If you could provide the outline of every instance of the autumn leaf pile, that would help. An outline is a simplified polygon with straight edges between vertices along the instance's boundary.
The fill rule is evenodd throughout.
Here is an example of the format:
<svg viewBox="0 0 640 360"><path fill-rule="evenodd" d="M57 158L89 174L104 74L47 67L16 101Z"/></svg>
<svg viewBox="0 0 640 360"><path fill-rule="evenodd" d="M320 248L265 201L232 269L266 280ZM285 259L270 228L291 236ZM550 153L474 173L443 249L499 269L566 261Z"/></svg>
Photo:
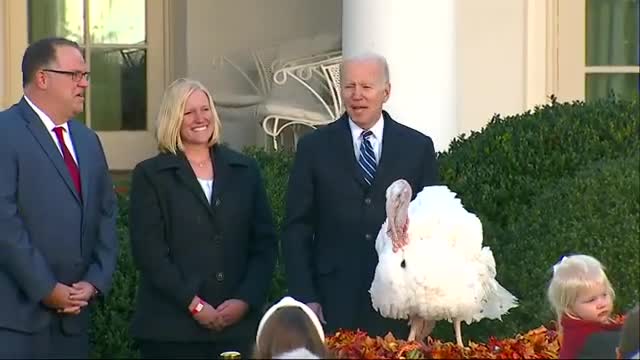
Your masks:
<svg viewBox="0 0 640 360"><path fill-rule="evenodd" d="M501 339L490 337L487 343L477 343L469 341L465 348L458 347L455 343L436 340L429 337L425 344L419 342L396 339L390 333L383 337L371 338L363 331L339 331L327 338L326 343L335 356L340 358L361 359L378 359L383 358L392 359L469 359L473 358L496 359L557 359L560 345L560 337L553 323L546 327L542 326L511 338ZM618 316L613 320L622 323L624 317Z"/></svg>

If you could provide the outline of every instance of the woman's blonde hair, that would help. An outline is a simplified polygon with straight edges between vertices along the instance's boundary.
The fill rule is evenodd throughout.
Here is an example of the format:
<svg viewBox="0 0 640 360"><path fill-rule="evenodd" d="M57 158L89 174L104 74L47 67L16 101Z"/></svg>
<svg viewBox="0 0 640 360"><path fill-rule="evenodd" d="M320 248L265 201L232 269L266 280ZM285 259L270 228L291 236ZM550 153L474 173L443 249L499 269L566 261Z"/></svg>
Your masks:
<svg viewBox="0 0 640 360"><path fill-rule="evenodd" d="M575 303L580 293L581 292L594 286L603 284L606 288L611 298L611 302L615 297L615 293L601 263L593 257L586 255L574 255L565 257L553 267L553 276L549 285L547 295L559 321L563 315L568 314Z"/></svg>
<svg viewBox="0 0 640 360"><path fill-rule="evenodd" d="M157 130L156 134L158 143L159 152L167 152L175 154L178 150L183 151L183 145L180 132L184 116L185 105L190 95L199 90L205 93L208 99L210 108L212 113L212 119L213 133L208 145L212 146L220 141L221 124L210 93L203 84L195 80L185 78L181 78L176 80L168 86L164 93L157 118Z"/></svg>

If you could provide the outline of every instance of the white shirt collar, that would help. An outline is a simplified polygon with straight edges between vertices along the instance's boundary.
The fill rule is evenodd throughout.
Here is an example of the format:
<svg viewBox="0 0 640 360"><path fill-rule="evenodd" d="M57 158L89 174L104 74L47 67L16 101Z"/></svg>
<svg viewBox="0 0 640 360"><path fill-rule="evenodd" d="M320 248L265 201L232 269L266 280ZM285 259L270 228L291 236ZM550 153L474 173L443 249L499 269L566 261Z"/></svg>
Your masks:
<svg viewBox="0 0 640 360"><path fill-rule="evenodd" d="M369 129L373 134L374 137L379 141L383 140L382 139L384 127L384 119L382 113L379 118L375 125ZM358 141L360 137L362 132L366 130L360 128L349 116L349 124L351 131L354 143Z"/></svg>
<svg viewBox="0 0 640 360"><path fill-rule="evenodd" d="M66 122L60 125L56 125L46 113L45 113L39 108L25 95L24 96L25 100L38 116L45 126L48 132L52 133L54 128L59 126L64 128L65 132L69 133L68 123Z"/></svg>

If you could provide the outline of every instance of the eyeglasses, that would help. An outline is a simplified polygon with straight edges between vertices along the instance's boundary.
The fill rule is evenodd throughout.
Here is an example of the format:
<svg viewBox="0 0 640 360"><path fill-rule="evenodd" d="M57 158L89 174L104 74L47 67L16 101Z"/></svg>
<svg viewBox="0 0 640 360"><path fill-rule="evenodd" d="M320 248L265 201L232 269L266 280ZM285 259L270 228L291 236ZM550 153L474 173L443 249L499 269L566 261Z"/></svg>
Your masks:
<svg viewBox="0 0 640 360"><path fill-rule="evenodd" d="M56 73L61 74L70 75L73 81L75 82L79 82L83 79L87 80L88 81L90 76L90 72L72 71L68 71L49 69L44 69L41 71Z"/></svg>

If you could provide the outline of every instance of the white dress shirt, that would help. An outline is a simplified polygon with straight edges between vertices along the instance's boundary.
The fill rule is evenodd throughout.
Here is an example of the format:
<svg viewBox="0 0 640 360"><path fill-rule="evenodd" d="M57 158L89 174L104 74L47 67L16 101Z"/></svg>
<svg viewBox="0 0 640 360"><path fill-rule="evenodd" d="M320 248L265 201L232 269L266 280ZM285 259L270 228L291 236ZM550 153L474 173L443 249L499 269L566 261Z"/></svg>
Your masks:
<svg viewBox="0 0 640 360"><path fill-rule="evenodd" d="M57 125L52 121L48 115L47 115L33 103L30 100L27 96L24 96L25 100L38 116L45 126L49 134L52 138L61 155L64 157L62 150L55 133L53 130L56 127L61 127L64 129L63 134L63 138L66 146L70 152L77 165L78 163L74 147L71 138L69 129L67 121L61 125Z"/></svg>
<svg viewBox="0 0 640 360"><path fill-rule="evenodd" d="M376 155L376 163L379 165L381 155L382 151L382 144L384 124L384 120L382 114L378 120L370 130L374 134L368 138L372 146L373 150ZM360 153L360 147L362 140L362 132L367 130L362 129L349 118L349 125L351 130L353 143L355 152L356 160L358 160Z"/></svg>

